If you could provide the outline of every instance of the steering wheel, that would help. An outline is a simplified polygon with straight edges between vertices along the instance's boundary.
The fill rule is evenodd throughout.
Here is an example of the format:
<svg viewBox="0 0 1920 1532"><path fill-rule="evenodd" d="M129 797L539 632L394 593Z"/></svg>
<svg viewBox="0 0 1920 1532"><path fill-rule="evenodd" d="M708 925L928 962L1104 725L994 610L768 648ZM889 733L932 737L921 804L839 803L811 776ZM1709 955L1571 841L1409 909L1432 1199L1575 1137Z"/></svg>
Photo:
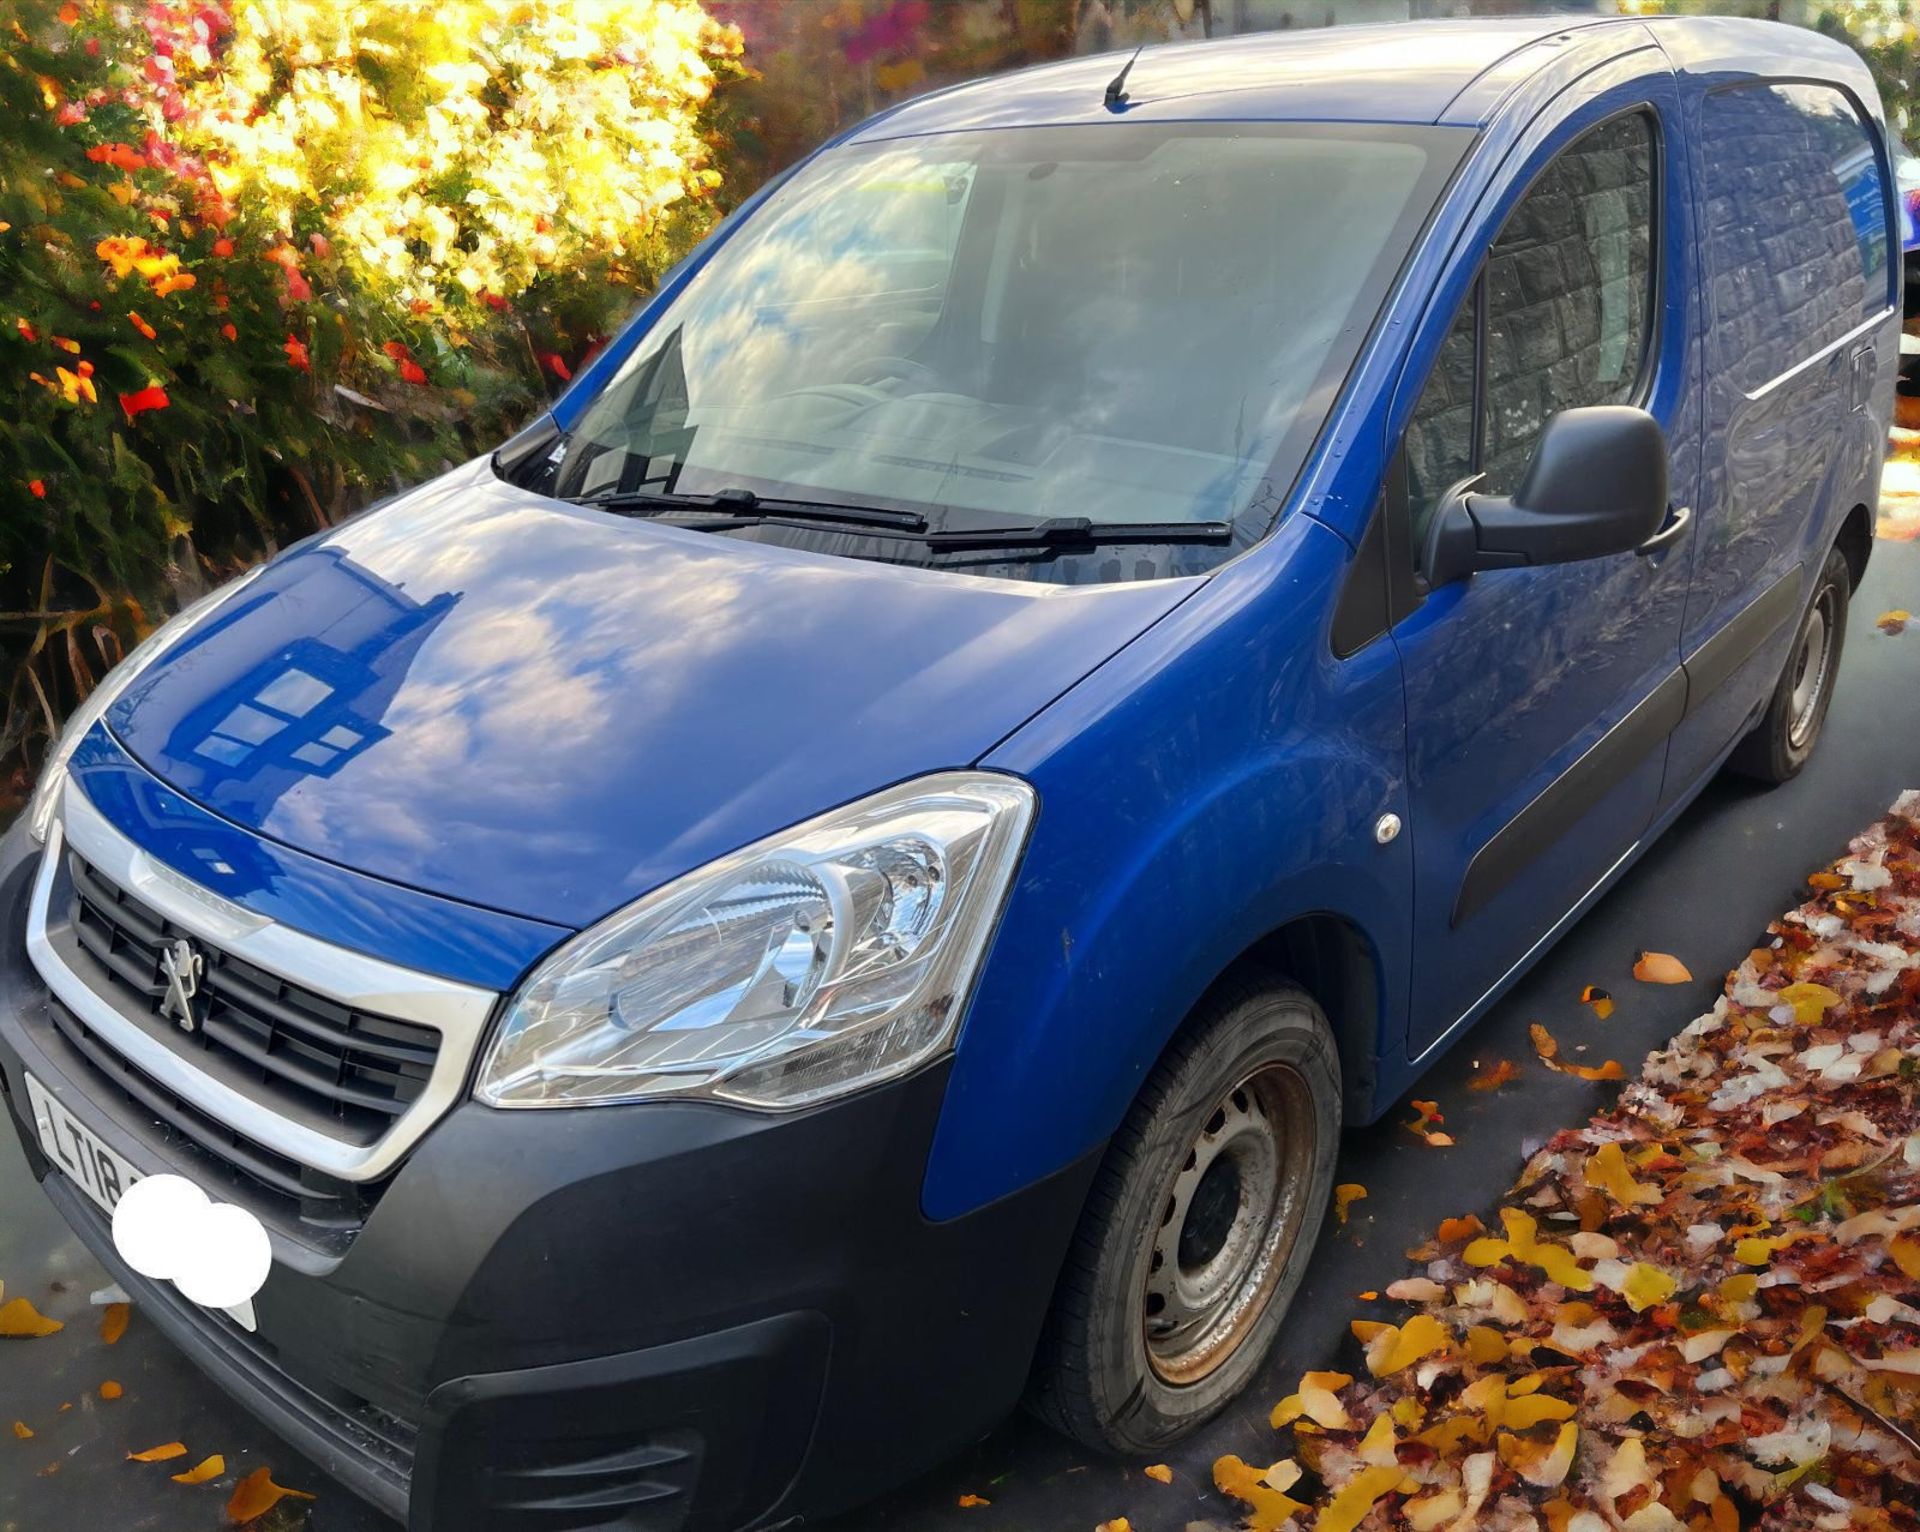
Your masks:
<svg viewBox="0 0 1920 1532"><path fill-rule="evenodd" d="M882 354L866 359L845 381L869 386L891 377L910 383L932 384L938 381L938 373L925 365L904 357Z"/></svg>

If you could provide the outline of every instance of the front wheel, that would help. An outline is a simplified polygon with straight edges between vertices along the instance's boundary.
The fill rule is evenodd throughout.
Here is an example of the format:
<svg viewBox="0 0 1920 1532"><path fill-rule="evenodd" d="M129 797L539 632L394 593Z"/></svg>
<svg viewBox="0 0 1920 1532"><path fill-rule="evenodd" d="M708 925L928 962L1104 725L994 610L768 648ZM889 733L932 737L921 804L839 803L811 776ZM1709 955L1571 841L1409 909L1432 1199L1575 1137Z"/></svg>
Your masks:
<svg viewBox="0 0 1920 1532"><path fill-rule="evenodd" d="M1827 714L1843 648L1852 579L1845 556L1836 548L1828 556L1765 715L1729 756L1728 766L1737 773L1770 784L1782 783L1797 775L1812 755Z"/></svg>
<svg viewBox="0 0 1920 1532"><path fill-rule="evenodd" d="M1271 1347L1310 1257L1331 1190L1340 1124L1340 1077L1334 1038L1312 997L1289 984L1225 985L1196 1011L1156 1065L1107 1152L1063 1273L1036 1370L1031 1403L1044 1420L1092 1448L1134 1454L1156 1451L1209 1419L1245 1386Z"/></svg>

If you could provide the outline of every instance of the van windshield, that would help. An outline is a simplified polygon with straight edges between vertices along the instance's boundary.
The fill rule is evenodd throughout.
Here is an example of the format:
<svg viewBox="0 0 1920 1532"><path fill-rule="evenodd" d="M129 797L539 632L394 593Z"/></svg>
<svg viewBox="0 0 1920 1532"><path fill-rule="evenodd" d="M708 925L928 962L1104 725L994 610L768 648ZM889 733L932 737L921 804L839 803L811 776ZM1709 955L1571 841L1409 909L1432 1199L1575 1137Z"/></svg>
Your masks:
<svg viewBox="0 0 1920 1532"><path fill-rule="evenodd" d="M1270 527L1402 259L1459 155L1464 132L1365 125L1115 123L929 136L834 149L805 166L717 250L659 316L572 430L551 491L567 497L743 495L917 511L934 530L1002 528L1068 515L1122 523L1234 522L1239 545Z"/></svg>

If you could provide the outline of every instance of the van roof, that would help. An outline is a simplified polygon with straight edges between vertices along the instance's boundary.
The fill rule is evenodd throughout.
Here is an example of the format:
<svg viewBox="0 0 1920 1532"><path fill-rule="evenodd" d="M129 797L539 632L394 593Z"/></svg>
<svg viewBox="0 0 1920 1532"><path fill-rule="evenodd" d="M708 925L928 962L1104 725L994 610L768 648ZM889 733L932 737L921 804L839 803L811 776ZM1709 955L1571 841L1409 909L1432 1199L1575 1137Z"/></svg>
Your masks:
<svg viewBox="0 0 1920 1532"><path fill-rule="evenodd" d="M1419 123L1480 120L1505 92L1486 85L1512 87L1572 49L1610 54L1661 42L1707 41L1690 35L1704 24L1713 34L1708 53L1735 52L1780 65L1815 62L1846 68L1844 48L1805 29L1737 19L1585 17L1565 15L1426 21L1279 31L1211 41L1148 46L1128 73L1126 115L1143 120L1298 120ZM1129 55L1124 50L1057 61L936 91L872 118L851 136L857 140L974 129L1115 120L1104 101L1105 90Z"/></svg>

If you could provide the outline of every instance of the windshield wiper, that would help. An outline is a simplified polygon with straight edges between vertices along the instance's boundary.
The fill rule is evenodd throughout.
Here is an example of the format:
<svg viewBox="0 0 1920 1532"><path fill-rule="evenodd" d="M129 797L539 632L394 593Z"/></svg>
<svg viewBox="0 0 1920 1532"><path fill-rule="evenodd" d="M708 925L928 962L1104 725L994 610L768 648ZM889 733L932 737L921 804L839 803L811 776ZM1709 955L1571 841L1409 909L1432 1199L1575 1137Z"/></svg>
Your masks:
<svg viewBox="0 0 1920 1532"><path fill-rule="evenodd" d="M631 514L664 514L679 511L707 512L731 525L744 526L760 521L815 522L910 533L926 532L928 522L916 512L826 501L765 497L745 488L726 488L711 494L699 495L645 491L619 491L596 495L568 497L573 504Z"/></svg>
<svg viewBox="0 0 1920 1532"><path fill-rule="evenodd" d="M1222 521L1154 523L1100 522L1084 517L1057 517L1030 524L1005 527L931 532L923 541L934 551L1037 547L1086 546L1121 543L1161 543L1176 544L1230 542L1233 526Z"/></svg>

